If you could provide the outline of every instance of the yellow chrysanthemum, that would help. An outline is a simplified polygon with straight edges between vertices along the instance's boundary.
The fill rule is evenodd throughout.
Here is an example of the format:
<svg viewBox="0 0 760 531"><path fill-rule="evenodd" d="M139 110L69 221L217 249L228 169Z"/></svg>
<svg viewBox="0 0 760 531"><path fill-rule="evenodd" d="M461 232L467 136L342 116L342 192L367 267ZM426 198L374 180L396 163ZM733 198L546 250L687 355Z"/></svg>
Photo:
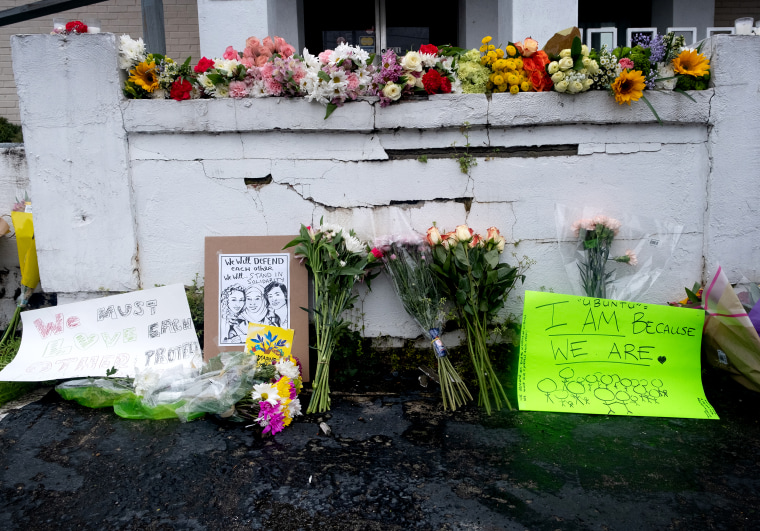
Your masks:
<svg viewBox="0 0 760 531"><path fill-rule="evenodd" d="M510 93L515 94L517 94L519 91L519 86L517 85L511 85L510 88Z"/></svg>
<svg viewBox="0 0 760 531"><path fill-rule="evenodd" d="M531 86L530 82L526 81L523 81L520 85L520 87L521 91L526 92L530 90Z"/></svg>
<svg viewBox="0 0 760 531"><path fill-rule="evenodd" d="M490 61L495 61L497 58L495 52L491 51L490 50L487 54L487 58L488 57Z"/></svg>
<svg viewBox="0 0 760 531"><path fill-rule="evenodd" d="M673 68L676 73L700 77L708 73L710 68L709 60L702 55L693 50L688 50L688 49L681 52L672 62Z"/></svg>
<svg viewBox="0 0 760 531"><path fill-rule="evenodd" d="M290 393L290 383L289 379L283 376L275 384L276 389L277 387L278 394L282 397L286 398L289 403L290 399L289 400Z"/></svg>
<svg viewBox="0 0 760 531"><path fill-rule="evenodd" d="M491 36L487 36L483 38L482 41L483 44L486 44L492 40L492 38Z"/></svg>
<svg viewBox="0 0 760 531"><path fill-rule="evenodd" d="M507 82L511 85L515 85L519 84L520 79L517 75L513 74L509 74L507 77Z"/></svg>
<svg viewBox="0 0 760 531"><path fill-rule="evenodd" d="M503 76L498 74L493 77L493 82L495 85L499 85L503 84L504 80Z"/></svg>
<svg viewBox="0 0 760 531"><path fill-rule="evenodd" d="M515 59L516 67L518 69L522 69L523 67L523 59L520 57L519 57Z"/></svg>
<svg viewBox="0 0 760 531"><path fill-rule="evenodd" d="M515 60L510 58L505 61L505 67L510 70L514 70L516 66L516 64Z"/></svg>
<svg viewBox="0 0 760 531"><path fill-rule="evenodd" d="M615 95L615 100L620 104L626 103L630 105L631 101L638 101L643 95L643 91L645 87L645 78L641 71L635 70L623 70L618 78L612 83L612 89Z"/></svg>
<svg viewBox="0 0 760 531"><path fill-rule="evenodd" d="M155 62L140 62L130 73L129 80L150 93L157 89L159 85L158 76L155 67Z"/></svg>
<svg viewBox="0 0 760 531"><path fill-rule="evenodd" d="M500 48L495 50L498 58L502 58L504 55L504 50Z"/></svg>
<svg viewBox="0 0 760 531"><path fill-rule="evenodd" d="M490 51L494 51L495 49L495 45L488 45L489 52Z"/></svg>
<svg viewBox="0 0 760 531"><path fill-rule="evenodd" d="M516 55L517 51L514 45L508 45L506 49L506 51L507 55L512 56Z"/></svg>
<svg viewBox="0 0 760 531"><path fill-rule="evenodd" d="M481 53L485 53L487 51L487 47L486 45L482 45L479 50Z"/></svg>

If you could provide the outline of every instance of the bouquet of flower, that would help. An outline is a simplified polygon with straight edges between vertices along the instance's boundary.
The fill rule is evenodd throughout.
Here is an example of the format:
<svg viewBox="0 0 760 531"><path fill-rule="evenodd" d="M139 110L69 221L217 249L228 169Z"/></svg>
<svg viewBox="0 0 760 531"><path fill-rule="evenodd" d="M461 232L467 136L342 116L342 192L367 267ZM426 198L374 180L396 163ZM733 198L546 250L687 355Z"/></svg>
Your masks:
<svg viewBox="0 0 760 531"><path fill-rule="evenodd" d="M456 71L457 77L461 85L463 93L486 93L487 85L492 72L488 67L481 63L481 53L477 49L474 49L463 52L459 57L456 66Z"/></svg>
<svg viewBox="0 0 760 531"><path fill-rule="evenodd" d="M367 256L366 246L355 237L354 233L336 225L325 224L320 221L320 227L301 226L300 235L283 248L295 247L296 256L301 257L313 275L314 297L313 319L315 328L318 363L316 374L313 384L313 394L307 413L324 412L330 408L329 383L329 365L336 339L340 332L350 325L341 317L345 311L352 308L357 296L352 293L355 281L365 278L369 281L373 276L367 270L371 262L377 262L374 255Z"/></svg>
<svg viewBox="0 0 760 531"><path fill-rule="evenodd" d="M306 68L300 57L296 55L284 56L273 54L268 61L261 66L254 66L248 69L245 80L249 94L253 97L280 96L288 96L292 97L305 95L300 84L306 74Z"/></svg>
<svg viewBox="0 0 760 531"><path fill-rule="evenodd" d="M582 45L579 38L575 36L571 48L561 50L558 58L549 63L546 68L547 73L551 75L551 79L554 84L554 90L561 93L575 94L587 91L591 88L594 82L594 76L598 73L599 69L597 61L591 58L588 46Z"/></svg>
<svg viewBox="0 0 760 531"><path fill-rule="evenodd" d="M514 44L509 44L505 49L497 48L490 43L493 37L487 36L482 39L481 54L481 64L488 67L491 71L487 85L488 90L495 93L508 92L515 94L521 91L526 92L531 90L531 85L524 70L524 63L520 52Z"/></svg>
<svg viewBox="0 0 760 531"><path fill-rule="evenodd" d="M499 411L505 402L511 411L511 405L492 367L486 343L488 325L503 306L509 293L519 277L524 283L525 275L516 268L500 261L500 254L504 252L505 240L494 226L489 228L485 238L477 234L466 225L458 225L454 231L442 235L435 226L428 229L427 239L433 250L433 264L431 268L447 298L455 303L460 324L466 331L467 343L479 385L479 403L491 415L492 405Z"/></svg>
<svg viewBox="0 0 760 531"><path fill-rule="evenodd" d="M607 298L607 287L611 280L612 272L607 272L606 267L608 260L627 264L631 266L637 265L637 258L633 251L628 249L624 255L610 258L610 249L614 238L618 233L621 225L618 220L604 216L597 216L591 219L581 219L572 224L573 232L579 239L585 252L585 260L578 263L582 290L588 297Z"/></svg>
<svg viewBox="0 0 760 531"><path fill-rule="evenodd" d="M243 98L248 96L248 87L245 82L247 69L245 65L240 62L240 54L230 46L225 52L222 59L215 59L212 66L207 60L202 66L200 61L195 70L197 74L196 82L202 96L213 98Z"/></svg>
<svg viewBox="0 0 760 531"><path fill-rule="evenodd" d="M465 384L451 363L448 352L440 338L443 328L446 299L440 296L431 268L432 260L430 249L416 233L414 236L396 240L388 239L376 240L376 246L371 252L377 258L381 258L394 288L408 314L412 316L431 342L438 364L438 375L444 408L455 410L472 398Z"/></svg>
<svg viewBox="0 0 760 531"><path fill-rule="evenodd" d="M178 64L170 58L159 54L146 54L144 42L140 39L134 40L127 35L122 35L120 39L119 56L119 67L128 71L128 78L125 82L123 90L126 97L136 99L150 98L155 99L165 99L169 97L179 101L187 99L200 97L199 90L194 90L195 74L191 69L189 56L183 64Z"/></svg>
<svg viewBox="0 0 760 531"><path fill-rule="evenodd" d="M388 49L381 57L380 65L373 77L374 92L379 96L381 107L385 107L398 100L405 94L409 94L413 92L417 82L417 77L405 75L404 70L399 62L398 57L392 49Z"/></svg>
<svg viewBox="0 0 760 531"><path fill-rule="evenodd" d="M338 106L342 106L346 100L355 100L360 96L364 95L370 87L375 68L371 65L375 57L361 48L343 43L334 50L325 50L317 56L311 55L306 48L303 53L307 73L300 81L301 89L306 95L307 101L316 101L326 106L326 120Z"/></svg>
<svg viewBox="0 0 760 531"><path fill-rule="evenodd" d="M437 46L430 44L420 46L420 52L409 51L402 60L401 64L408 79L416 79L416 89L422 89L428 94L438 94L461 93L461 88L453 68L455 61L454 55L441 55Z"/></svg>
<svg viewBox="0 0 760 531"><path fill-rule="evenodd" d="M275 373L270 381L254 385L251 395L249 407L254 410L258 407L258 413L254 421L263 428L263 434L276 434L292 423L293 418L302 414L300 401L297 397L302 388L302 381L299 364L296 359L288 355L280 358L274 365Z"/></svg>

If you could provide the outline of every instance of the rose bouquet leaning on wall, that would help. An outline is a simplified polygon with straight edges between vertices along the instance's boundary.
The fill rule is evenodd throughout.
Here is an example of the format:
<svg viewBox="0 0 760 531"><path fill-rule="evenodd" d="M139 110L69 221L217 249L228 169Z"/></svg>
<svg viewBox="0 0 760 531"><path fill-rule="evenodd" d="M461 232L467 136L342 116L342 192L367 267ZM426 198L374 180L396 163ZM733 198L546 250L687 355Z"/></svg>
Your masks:
<svg viewBox="0 0 760 531"><path fill-rule="evenodd" d="M522 270L499 261L505 246L505 240L496 227L489 228L486 237L481 236L465 225L460 225L452 232L441 234L435 226L428 229L427 239L433 250L433 263L431 267L446 297L455 304L459 323L466 333L467 344L479 385L478 403L485 408L490 416L492 409L500 410L505 404L511 411L511 405L494 371L489 357L487 344L488 326L503 307L510 292L518 279L524 282L525 276Z"/></svg>
<svg viewBox="0 0 760 531"><path fill-rule="evenodd" d="M356 238L353 232L336 225L320 222L320 227L301 226L299 236L287 244L284 248L295 247L295 255L303 259L306 266L313 276L314 301L313 320L315 328L318 359L317 371L313 383L313 392L307 413L322 412L330 410L329 366L336 339L341 331L349 327L349 323L343 319L342 314L352 308L357 297L353 291L355 282L359 280L369 281L378 273L370 273L372 264L378 264L374 256L367 253L365 244Z"/></svg>

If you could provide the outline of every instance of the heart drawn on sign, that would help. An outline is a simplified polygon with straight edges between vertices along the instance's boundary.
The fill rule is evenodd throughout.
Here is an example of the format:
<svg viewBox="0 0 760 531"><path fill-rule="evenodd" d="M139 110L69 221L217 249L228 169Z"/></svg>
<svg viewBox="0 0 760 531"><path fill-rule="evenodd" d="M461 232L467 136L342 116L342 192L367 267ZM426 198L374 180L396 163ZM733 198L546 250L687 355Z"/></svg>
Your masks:
<svg viewBox="0 0 760 531"><path fill-rule="evenodd" d="M666 357L664 356L660 356L659 355L658 360L661 364L664 364L666 360Z"/></svg>
<svg viewBox="0 0 760 531"><path fill-rule="evenodd" d="M97 342L98 338L96 334L84 335L86 334L79 334L74 337L75 344L82 350L85 350L92 346L93 344Z"/></svg>

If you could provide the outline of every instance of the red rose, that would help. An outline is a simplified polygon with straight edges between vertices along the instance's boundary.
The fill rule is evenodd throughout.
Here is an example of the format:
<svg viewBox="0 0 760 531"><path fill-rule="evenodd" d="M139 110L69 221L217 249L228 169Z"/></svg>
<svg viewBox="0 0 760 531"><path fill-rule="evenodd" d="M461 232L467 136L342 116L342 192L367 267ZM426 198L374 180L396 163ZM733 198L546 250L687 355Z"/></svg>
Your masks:
<svg viewBox="0 0 760 531"><path fill-rule="evenodd" d="M448 77L442 76L441 79L441 85L440 92L446 94L451 93L451 82Z"/></svg>
<svg viewBox="0 0 760 531"><path fill-rule="evenodd" d="M534 91L538 92L551 90L553 83L545 68L550 62L549 58L542 49L530 57L523 57L523 67L526 72L532 85Z"/></svg>
<svg viewBox="0 0 760 531"><path fill-rule="evenodd" d="M431 69L423 75L422 80L423 85L425 90L428 94L436 94L441 87L441 77L439 73L435 70Z"/></svg>
<svg viewBox="0 0 760 531"><path fill-rule="evenodd" d="M437 55L438 54L438 50L437 46L430 44L426 44L428 45L421 45L420 48L420 53Z"/></svg>
<svg viewBox="0 0 760 531"><path fill-rule="evenodd" d="M87 33L88 27L80 21L70 21L65 25L66 32L73 33Z"/></svg>
<svg viewBox="0 0 760 531"><path fill-rule="evenodd" d="M202 57L194 68L195 73L204 73L208 70L214 66L214 61L205 57Z"/></svg>
<svg viewBox="0 0 760 531"><path fill-rule="evenodd" d="M176 101L180 101L190 99L190 93L192 90L192 84L185 80L181 78L175 81L172 85L170 92L170 97Z"/></svg>

